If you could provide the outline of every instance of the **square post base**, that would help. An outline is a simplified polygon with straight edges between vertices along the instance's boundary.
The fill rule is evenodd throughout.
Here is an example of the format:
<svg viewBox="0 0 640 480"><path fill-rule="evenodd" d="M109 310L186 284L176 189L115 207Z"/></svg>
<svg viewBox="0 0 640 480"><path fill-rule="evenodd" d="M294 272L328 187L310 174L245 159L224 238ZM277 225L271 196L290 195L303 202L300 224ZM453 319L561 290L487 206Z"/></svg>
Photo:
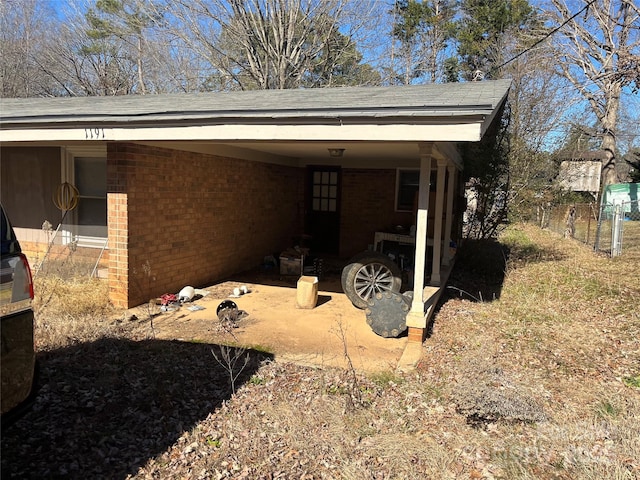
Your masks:
<svg viewBox="0 0 640 480"><path fill-rule="evenodd" d="M414 343L423 343L426 338L426 329L424 328L412 327L408 327L408 341Z"/></svg>

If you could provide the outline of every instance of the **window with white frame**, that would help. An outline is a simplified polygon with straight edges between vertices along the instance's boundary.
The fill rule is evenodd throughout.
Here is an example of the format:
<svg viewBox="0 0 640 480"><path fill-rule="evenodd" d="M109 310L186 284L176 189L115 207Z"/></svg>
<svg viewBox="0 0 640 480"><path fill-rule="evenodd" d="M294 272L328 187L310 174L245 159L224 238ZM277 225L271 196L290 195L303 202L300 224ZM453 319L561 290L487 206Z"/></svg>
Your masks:
<svg viewBox="0 0 640 480"><path fill-rule="evenodd" d="M418 193L420 172L418 169L398 169L396 176L396 211L413 211L416 197Z"/></svg>
<svg viewBox="0 0 640 480"><path fill-rule="evenodd" d="M67 151L65 166L63 170L66 181L74 185L79 192L77 205L64 222L68 240L77 242L78 246L103 248L107 238L107 193L106 178L107 168L106 155L98 151L91 151L71 152Z"/></svg>
<svg viewBox="0 0 640 480"><path fill-rule="evenodd" d="M411 212L415 210L419 189L420 173L420 169L397 169L396 176L396 203L395 207L396 211L405 212ZM430 185L430 190L433 191L435 186L433 182Z"/></svg>

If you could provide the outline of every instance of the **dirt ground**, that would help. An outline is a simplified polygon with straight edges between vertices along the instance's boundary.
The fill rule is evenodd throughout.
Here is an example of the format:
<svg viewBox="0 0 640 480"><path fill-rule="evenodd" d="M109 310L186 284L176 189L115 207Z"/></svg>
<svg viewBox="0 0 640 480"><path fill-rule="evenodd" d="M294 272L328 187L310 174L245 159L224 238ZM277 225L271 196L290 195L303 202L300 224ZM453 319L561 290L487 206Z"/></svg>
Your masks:
<svg viewBox="0 0 640 480"><path fill-rule="evenodd" d="M365 312L355 307L342 291L338 273L330 273L320 277L316 307L312 309L302 309L297 306L297 277L280 276L278 272L266 272L258 270L239 275L216 284L199 289L193 302L183 304L176 312L161 312L154 306L153 325L155 337L159 339L179 339L187 341L240 345L272 353L278 360L313 366L327 366L348 367L349 360L357 370L373 372L395 370L407 345L406 333L398 338L384 338L373 332L366 322ZM223 300L231 300L247 315L237 322L238 328L223 329L216 313L217 308ZM149 314L145 305L130 312L142 319ZM234 297L234 288L247 287L248 293ZM188 307L203 307L197 311L191 311Z"/></svg>

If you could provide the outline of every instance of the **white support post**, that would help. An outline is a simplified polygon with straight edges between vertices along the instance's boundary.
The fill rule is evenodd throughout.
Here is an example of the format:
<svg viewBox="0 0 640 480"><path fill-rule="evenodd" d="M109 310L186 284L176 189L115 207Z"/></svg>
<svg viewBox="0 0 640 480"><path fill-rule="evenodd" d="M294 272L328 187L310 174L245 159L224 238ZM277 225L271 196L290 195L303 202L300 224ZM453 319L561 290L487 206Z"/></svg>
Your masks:
<svg viewBox="0 0 640 480"><path fill-rule="evenodd" d="M450 247L451 239L451 234L453 218L453 202L456 183L457 171L454 164L450 164L447 168L448 175L447 186L447 201L445 223L444 248L443 265L447 266L451 264L452 256Z"/></svg>
<svg viewBox="0 0 640 480"><path fill-rule="evenodd" d="M432 271L430 285L435 286L440 286L441 282L442 244L443 236L442 220L444 209L444 200L445 178L446 170L448 162L444 159L438 159L437 166L436 200L435 211L434 237Z"/></svg>
<svg viewBox="0 0 640 480"><path fill-rule="evenodd" d="M418 205L416 224L415 258L414 267L414 294L412 302L411 309L407 315L406 322L407 326L422 329L426 329L425 305L423 295L425 279L426 252L427 244L427 221L428 215L432 151L432 144L420 144L420 173L419 182Z"/></svg>

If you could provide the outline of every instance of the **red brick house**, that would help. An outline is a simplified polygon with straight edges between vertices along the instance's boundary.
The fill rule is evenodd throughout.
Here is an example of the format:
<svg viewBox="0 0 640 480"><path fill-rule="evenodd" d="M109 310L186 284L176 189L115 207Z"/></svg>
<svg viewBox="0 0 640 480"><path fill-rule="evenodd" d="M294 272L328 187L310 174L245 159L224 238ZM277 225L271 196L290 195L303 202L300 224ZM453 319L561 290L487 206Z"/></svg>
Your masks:
<svg viewBox="0 0 640 480"><path fill-rule="evenodd" d="M55 229L60 222L60 185L66 182L78 188L79 202L62 223L60 239L105 253L112 302L130 308L167 291L176 291L184 285L205 285L259 264L268 255L291 246L292 238L304 233L311 235L314 249L347 257L371 246L375 233L394 225L416 225L415 290L421 291L426 278L435 287L441 284L441 266L449 263L449 241L456 238L453 205L459 193L459 172L465 167L457 144L479 141L502 110L509 87L509 81L397 87L375 87L115 97L1 99L0 108L1 201L9 213L22 243L33 251L41 250L48 238L41 226L46 219ZM415 329L424 329L425 298L416 297L406 324ZM425 273L427 242L433 242L431 269Z"/></svg>

